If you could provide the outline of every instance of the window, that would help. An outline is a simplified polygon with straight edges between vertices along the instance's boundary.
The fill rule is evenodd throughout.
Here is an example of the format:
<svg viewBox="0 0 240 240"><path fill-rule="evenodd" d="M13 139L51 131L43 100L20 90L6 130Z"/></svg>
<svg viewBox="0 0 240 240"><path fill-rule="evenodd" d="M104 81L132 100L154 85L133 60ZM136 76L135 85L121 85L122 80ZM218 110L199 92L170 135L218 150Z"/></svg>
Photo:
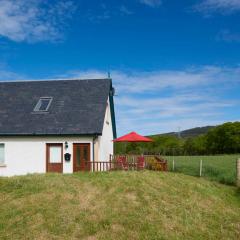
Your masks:
<svg viewBox="0 0 240 240"><path fill-rule="evenodd" d="M44 112L48 111L49 108L52 101L52 97L41 97L36 105L34 109L35 112Z"/></svg>
<svg viewBox="0 0 240 240"><path fill-rule="evenodd" d="M4 152L5 148L4 144L0 144L0 165L3 164L5 164L5 150Z"/></svg>
<svg viewBox="0 0 240 240"><path fill-rule="evenodd" d="M50 146L49 151L49 163L61 163L62 161L62 146Z"/></svg>

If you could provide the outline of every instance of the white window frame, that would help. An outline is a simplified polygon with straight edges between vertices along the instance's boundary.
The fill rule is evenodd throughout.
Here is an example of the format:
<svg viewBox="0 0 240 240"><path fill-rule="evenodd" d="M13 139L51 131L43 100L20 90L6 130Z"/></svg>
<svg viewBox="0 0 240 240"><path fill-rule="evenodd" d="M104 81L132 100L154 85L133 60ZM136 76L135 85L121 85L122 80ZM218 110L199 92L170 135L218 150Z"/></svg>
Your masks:
<svg viewBox="0 0 240 240"><path fill-rule="evenodd" d="M49 148L49 163L52 164L58 163L62 163L62 146L58 145L50 145Z"/></svg>
<svg viewBox="0 0 240 240"><path fill-rule="evenodd" d="M52 102L53 98L51 97L40 97L40 98L37 103L35 107L34 108L34 112L47 112ZM45 99L49 100L49 102L45 110L41 110L39 109L41 105L41 100L45 100Z"/></svg>
<svg viewBox="0 0 240 240"><path fill-rule="evenodd" d="M3 146L3 161L1 162L0 160L0 166L5 166L6 161L5 154L5 143L0 143L0 146Z"/></svg>

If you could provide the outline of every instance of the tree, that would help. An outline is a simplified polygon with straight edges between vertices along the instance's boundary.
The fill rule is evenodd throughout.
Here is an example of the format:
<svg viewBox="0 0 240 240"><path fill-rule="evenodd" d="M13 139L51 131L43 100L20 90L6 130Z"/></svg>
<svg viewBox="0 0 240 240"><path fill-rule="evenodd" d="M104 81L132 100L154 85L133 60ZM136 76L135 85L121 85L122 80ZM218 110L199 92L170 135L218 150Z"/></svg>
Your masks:
<svg viewBox="0 0 240 240"><path fill-rule="evenodd" d="M208 132L206 138L206 142L207 148L209 153L215 154L232 153L236 153L240 152L240 122L233 122L235 123L228 122L213 129Z"/></svg>
<svg viewBox="0 0 240 240"><path fill-rule="evenodd" d="M229 122L218 126L208 131L206 134L200 135L196 137L184 139L173 135L161 135L151 136L154 142L150 143L127 143L115 143L115 153L134 153L138 154L147 153L167 155L180 155L184 154L191 155L221 154L240 153L240 122Z"/></svg>

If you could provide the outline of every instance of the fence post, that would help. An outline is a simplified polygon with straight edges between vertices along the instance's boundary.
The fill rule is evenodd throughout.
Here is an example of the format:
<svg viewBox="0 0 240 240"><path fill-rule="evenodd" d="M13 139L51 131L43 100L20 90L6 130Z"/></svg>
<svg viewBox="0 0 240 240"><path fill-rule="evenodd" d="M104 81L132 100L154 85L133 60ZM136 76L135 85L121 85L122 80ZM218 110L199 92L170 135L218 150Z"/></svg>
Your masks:
<svg viewBox="0 0 240 240"><path fill-rule="evenodd" d="M172 166L172 170L175 171L175 160L173 158Z"/></svg>
<svg viewBox="0 0 240 240"><path fill-rule="evenodd" d="M109 165L110 169L111 170L112 170L111 165L112 159L112 155L110 153L110 162L109 160L110 167Z"/></svg>
<svg viewBox="0 0 240 240"><path fill-rule="evenodd" d="M199 175L201 178L202 174L202 158L200 161L200 170Z"/></svg>
<svg viewBox="0 0 240 240"><path fill-rule="evenodd" d="M237 171L237 186L240 187L240 158L238 159L237 160L237 167L236 165Z"/></svg>

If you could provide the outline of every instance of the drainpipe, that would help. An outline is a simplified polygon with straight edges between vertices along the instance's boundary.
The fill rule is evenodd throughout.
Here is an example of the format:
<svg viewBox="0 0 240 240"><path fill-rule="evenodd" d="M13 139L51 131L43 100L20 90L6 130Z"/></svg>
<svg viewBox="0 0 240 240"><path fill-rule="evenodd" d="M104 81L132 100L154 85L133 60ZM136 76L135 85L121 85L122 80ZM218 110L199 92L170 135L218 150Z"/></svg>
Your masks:
<svg viewBox="0 0 240 240"><path fill-rule="evenodd" d="M95 140L96 140L98 136L95 134L93 137L92 145L93 147L92 146L93 151L92 149L93 153L92 152L93 159L92 157L93 161L94 164L95 160L94 149Z"/></svg>

